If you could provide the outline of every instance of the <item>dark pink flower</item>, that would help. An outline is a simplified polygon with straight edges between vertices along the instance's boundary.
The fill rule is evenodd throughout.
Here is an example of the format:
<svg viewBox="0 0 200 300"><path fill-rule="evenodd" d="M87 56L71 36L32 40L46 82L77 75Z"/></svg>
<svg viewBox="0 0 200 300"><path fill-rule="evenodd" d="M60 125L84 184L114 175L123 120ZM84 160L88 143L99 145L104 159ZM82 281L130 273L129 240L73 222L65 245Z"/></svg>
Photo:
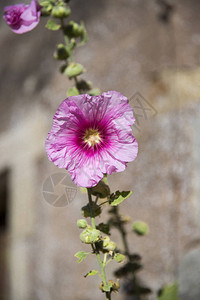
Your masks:
<svg viewBox="0 0 200 300"><path fill-rule="evenodd" d="M52 128L48 135L46 142L46 150L49 160L60 168L64 168L68 170L74 182L78 185L84 187L91 187L96 185L103 177L105 173L110 174L114 172L120 172L125 170L127 162L133 161L136 157L138 152L138 144L132 133L131 125L134 125L133 111L131 107L128 103L128 99L120 93L115 91L108 91L99 96L90 96L86 94L82 95L69 97L62 102L57 111L54 117Z"/></svg>
<svg viewBox="0 0 200 300"><path fill-rule="evenodd" d="M32 0L30 5L26 5L23 3L15 5L8 6L4 8L4 18L6 22L10 27L12 31L18 34L22 34L31 30L36 27L40 20L40 7L36 0Z"/></svg>

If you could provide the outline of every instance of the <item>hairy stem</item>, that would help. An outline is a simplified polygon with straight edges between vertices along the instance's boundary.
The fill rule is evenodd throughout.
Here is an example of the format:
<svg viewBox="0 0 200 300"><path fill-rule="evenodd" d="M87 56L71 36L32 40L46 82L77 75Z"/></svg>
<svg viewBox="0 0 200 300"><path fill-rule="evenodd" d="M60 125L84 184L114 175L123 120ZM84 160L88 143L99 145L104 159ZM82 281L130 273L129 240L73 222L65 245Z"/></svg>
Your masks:
<svg viewBox="0 0 200 300"><path fill-rule="evenodd" d="M96 255L100 268L101 272L101 276L103 283L104 286L107 286L107 283L105 271L105 264L102 262L100 254L95 245L94 243L92 246L92 247ZM95 229L96 229L96 227L94 213L92 206L92 197L91 193L89 189L87 189L88 193L88 197L90 206L91 222L92 228ZM111 294L110 292L106 292L106 300L111 300Z"/></svg>

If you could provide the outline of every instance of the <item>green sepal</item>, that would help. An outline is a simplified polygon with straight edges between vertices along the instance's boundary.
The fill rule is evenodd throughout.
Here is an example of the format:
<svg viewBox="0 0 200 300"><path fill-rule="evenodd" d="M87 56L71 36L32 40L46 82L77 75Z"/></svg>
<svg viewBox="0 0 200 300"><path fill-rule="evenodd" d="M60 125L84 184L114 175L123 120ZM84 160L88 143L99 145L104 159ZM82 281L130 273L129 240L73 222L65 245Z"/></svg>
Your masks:
<svg viewBox="0 0 200 300"><path fill-rule="evenodd" d="M85 278L89 276L93 276L99 273L98 272L97 270L92 270L90 271L85 275L84 276Z"/></svg>
<svg viewBox="0 0 200 300"><path fill-rule="evenodd" d="M86 44L88 40L88 37L86 29L83 20L81 23L82 34L81 35L81 41L78 45L78 46L82 46Z"/></svg>
<svg viewBox="0 0 200 300"><path fill-rule="evenodd" d="M116 191L116 193L111 195L110 198L110 205L112 206L116 206L123 202L123 201L131 196L132 192L133 191L121 191L123 192Z"/></svg>
<svg viewBox="0 0 200 300"><path fill-rule="evenodd" d="M49 19L45 27L50 30L55 31L60 29L61 27L61 25L57 24L54 20L50 19Z"/></svg>
<svg viewBox="0 0 200 300"><path fill-rule="evenodd" d="M83 251L80 251L78 252L74 255L77 259L78 257L78 263L82 262L82 260L86 258L87 255L88 254Z"/></svg>
<svg viewBox="0 0 200 300"><path fill-rule="evenodd" d="M108 283L108 284L103 286L103 291L106 292L110 292L112 287L112 283Z"/></svg>

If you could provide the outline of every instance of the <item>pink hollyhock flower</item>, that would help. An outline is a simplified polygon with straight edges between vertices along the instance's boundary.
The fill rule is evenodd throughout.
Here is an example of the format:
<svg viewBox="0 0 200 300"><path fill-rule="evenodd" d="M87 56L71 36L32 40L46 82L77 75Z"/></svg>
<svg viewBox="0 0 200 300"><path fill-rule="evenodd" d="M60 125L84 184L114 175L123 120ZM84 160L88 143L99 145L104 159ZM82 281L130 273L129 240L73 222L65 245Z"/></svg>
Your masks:
<svg viewBox="0 0 200 300"><path fill-rule="evenodd" d="M82 95L74 96L68 98L63 101L57 110L53 120L53 125L51 130L48 135L46 142L46 150L49 160L60 168L64 168L68 170L74 182L78 185L84 187L91 187L96 185L103 177L105 173L110 174L114 172L120 172L125 170L127 162L133 161L136 157L138 152L138 145L136 140L132 134L131 125L134 125L133 111L131 107L128 103L128 99L120 93L115 91L108 91L99 96L90 96L86 94Z"/></svg>
<svg viewBox="0 0 200 300"><path fill-rule="evenodd" d="M10 27L12 31L18 34L22 34L26 32L30 31L37 26L40 20L40 11L41 7L39 5L36 1L37 0L32 0L30 5L26 5L23 3L15 5L8 6L4 8L4 18L6 22Z"/></svg>

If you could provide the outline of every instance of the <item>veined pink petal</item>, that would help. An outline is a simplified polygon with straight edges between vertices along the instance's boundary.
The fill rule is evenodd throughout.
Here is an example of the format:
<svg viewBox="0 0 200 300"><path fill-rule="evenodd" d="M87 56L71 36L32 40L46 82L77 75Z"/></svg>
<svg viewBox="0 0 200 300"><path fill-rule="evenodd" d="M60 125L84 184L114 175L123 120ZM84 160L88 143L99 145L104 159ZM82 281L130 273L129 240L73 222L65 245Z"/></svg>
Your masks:
<svg viewBox="0 0 200 300"><path fill-rule="evenodd" d="M85 187L91 187L96 185L103 177L105 173L110 174L114 172L120 172L125 170L127 162L133 161L136 158L138 150L138 145L132 133L131 126L134 122L132 107L128 103L128 98L117 92L111 91L98 96L81 95L69 97L62 102L54 116L52 128L46 140L46 150L49 160L60 168L64 168L68 170L73 180L77 185Z"/></svg>

